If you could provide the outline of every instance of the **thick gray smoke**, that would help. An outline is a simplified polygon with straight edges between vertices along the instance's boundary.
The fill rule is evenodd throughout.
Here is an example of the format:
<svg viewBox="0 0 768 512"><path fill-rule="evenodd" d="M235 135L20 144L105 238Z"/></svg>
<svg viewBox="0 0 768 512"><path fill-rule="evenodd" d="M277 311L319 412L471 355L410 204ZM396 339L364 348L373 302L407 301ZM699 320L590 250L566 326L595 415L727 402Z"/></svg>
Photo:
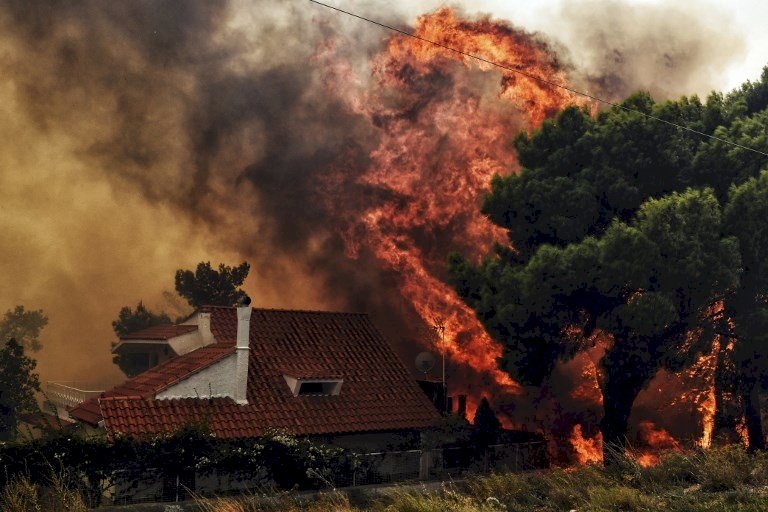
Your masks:
<svg viewBox="0 0 768 512"><path fill-rule="evenodd" d="M743 36L734 26L732 14L699 2L674 5L633 4L619 0L580 0L563 2L561 8L548 25L564 47L582 85L593 93L614 101L619 100L637 89L649 90L656 99L676 98L682 95L698 94L703 96L723 87L725 70L734 63L742 60L745 47Z"/></svg>
<svg viewBox="0 0 768 512"><path fill-rule="evenodd" d="M205 260L252 263L252 275L246 285L257 306L368 310L395 341L415 337L415 313L397 294L391 275L362 246L358 259L351 261L316 192L329 168L365 169L379 136L376 125L327 91L345 87L347 78L364 90L372 56L383 49L388 34L377 28L324 10L307 2L133 0L129 2L6 0L0 6L0 226L4 233L0 254L0 307L9 308L18 303L45 310L51 319L39 357L44 378L93 380L118 378L109 356L110 324L120 307L144 299L152 308L169 307L161 293L172 288L173 271ZM703 25L691 25L685 14L652 8L629 10L639 21L627 20L624 5L612 3L598 15L580 9L566 11L560 60L569 64L573 80L617 97L637 87L647 87L664 96L715 86L712 74L725 66L738 45L721 45ZM384 10L383 3L369 2L356 8L401 27L413 21ZM340 193L339 200L375 201L377 196L364 189ZM329 71L329 59L319 58L331 48L341 68ZM403 342L401 354L412 354L411 341ZM685 22L688 35L680 36L680 24ZM622 22L605 24L614 16Z"/></svg>

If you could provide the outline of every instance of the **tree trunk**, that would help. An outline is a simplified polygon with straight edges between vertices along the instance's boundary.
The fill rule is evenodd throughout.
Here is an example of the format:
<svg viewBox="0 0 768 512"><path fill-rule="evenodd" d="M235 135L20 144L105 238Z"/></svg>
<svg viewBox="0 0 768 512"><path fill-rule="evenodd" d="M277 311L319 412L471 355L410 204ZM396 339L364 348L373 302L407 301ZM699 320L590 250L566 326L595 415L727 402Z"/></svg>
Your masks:
<svg viewBox="0 0 768 512"><path fill-rule="evenodd" d="M603 438L603 455L605 464L609 465L616 461L618 457L622 456L627 442L626 436L628 428L628 421L634 402L648 378L643 375L625 373L626 368L614 370L607 369L605 382L603 388L603 402L604 414L600 426Z"/></svg>
<svg viewBox="0 0 768 512"><path fill-rule="evenodd" d="M743 395L744 413L748 437L748 448L750 452L765 449L765 438L763 433L759 400L759 387L756 381L746 384Z"/></svg>
<svg viewBox="0 0 768 512"><path fill-rule="evenodd" d="M738 393L735 388L735 377L732 362L728 359L726 350L721 346L717 353L715 373L714 378L715 408L713 440L729 444L740 441L737 430L740 415L740 407L737 399Z"/></svg>

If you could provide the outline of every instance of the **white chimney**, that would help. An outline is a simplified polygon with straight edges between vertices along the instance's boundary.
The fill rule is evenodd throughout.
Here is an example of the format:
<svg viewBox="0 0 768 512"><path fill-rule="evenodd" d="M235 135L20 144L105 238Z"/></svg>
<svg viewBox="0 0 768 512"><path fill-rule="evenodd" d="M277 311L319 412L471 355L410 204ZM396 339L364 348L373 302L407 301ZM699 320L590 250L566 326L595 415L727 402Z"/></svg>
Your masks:
<svg viewBox="0 0 768 512"><path fill-rule="evenodd" d="M249 343L250 319L252 310L250 306L237 308L237 318L238 322L237 327L236 352L236 366L234 392L234 399L239 404L247 404L247 389L249 357Z"/></svg>
<svg viewBox="0 0 768 512"><path fill-rule="evenodd" d="M211 312L199 312L197 321L198 329L199 334L200 333L202 346L205 346L214 343L214 338L211 329Z"/></svg>

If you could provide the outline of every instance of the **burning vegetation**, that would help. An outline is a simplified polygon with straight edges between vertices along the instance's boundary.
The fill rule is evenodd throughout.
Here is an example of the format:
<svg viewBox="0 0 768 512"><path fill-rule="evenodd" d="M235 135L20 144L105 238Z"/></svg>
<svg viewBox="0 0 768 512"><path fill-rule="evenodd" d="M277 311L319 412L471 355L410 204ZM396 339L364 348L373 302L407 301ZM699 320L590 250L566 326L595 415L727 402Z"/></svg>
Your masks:
<svg viewBox="0 0 768 512"><path fill-rule="evenodd" d="M762 241L734 225L739 217L758 225L765 178L754 179L765 162L752 154L688 135L620 108L602 112L566 90L403 36L353 31L334 18L274 7L273 19L255 21L247 8L225 1L182 8L166 1L123 4L15 2L0 8L1 41L13 50L2 56L3 86L0 97L8 100L8 126L28 137L22 147L53 140L52 151L22 157L8 147L9 161L75 198L68 181L89 192L94 210L76 217L77 235L116 248L112 258L93 257L49 234L61 255L29 247L25 259L58 265L52 280L38 286L26 264L19 275L51 318L50 335L58 339L40 366L50 373L72 348L62 340L88 339L88 353L108 352L109 323L120 306L139 299L147 284L214 251L251 261L255 270L246 287L262 305L370 311L407 360L423 349L448 352L451 393L468 393L470 418L482 394L490 395L504 425L549 433L557 461L600 461L603 440L622 443L629 438L643 463L653 463L657 450L676 450L689 440L708 447L722 426L757 443L761 436L754 414L762 369L756 364L762 325ZM595 87L612 98L625 94L637 70L624 77L616 68L578 70L556 44L502 21L441 9L417 18L413 34L558 84ZM659 103L643 93L626 99L625 106L765 150L765 79L732 94ZM642 75L690 73L714 54L698 43L696 53L675 48L673 60ZM146 253L157 257L149 275L120 272ZM96 297L85 284L96 280L132 296ZM51 234L69 230L56 210L41 219ZM42 163L54 160L78 180L60 179ZM104 363L76 360L71 365L77 373L94 371ZM83 315L104 326L103 330L81 334ZM53 293L60 288L84 299L75 306ZM438 321L445 326L445 339L424 332ZM125 219L115 237L111 218ZM299 23L313 44L296 36ZM712 305L724 301L723 313L713 314ZM611 41L590 31L590 40ZM285 289L302 291L287 298Z"/></svg>
<svg viewBox="0 0 768 512"><path fill-rule="evenodd" d="M396 36L389 40L386 50L373 58L373 85L364 93L352 90L346 97L349 107L362 113L380 133L379 144L370 154L370 163L361 173L341 164L326 179L327 204L332 216L338 219L349 256L356 257L361 245L367 248L394 274L398 289L428 326L439 320L445 325L445 347L454 363L470 367L489 378L496 392L520 394L520 387L497 366L496 360L501 354L498 344L493 343L474 316L445 282L445 254L457 246L479 257L504 235L476 210L492 176L511 172L517 166L513 149L508 142L509 134L536 124L576 100L569 92L507 72L500 77L496 69L407 36ZM459 20L451 9L443 9L418 19L415 34L535 75L564 82L564 73L545 44L500 22ZM339 194L362 188L377 199L350 210L350 200L338 201ZM495 89L495 95L483 94L487 88ZM437 340L434 349L440 351L442 340ZM472 395L483 391L480 384Z"/></svg>

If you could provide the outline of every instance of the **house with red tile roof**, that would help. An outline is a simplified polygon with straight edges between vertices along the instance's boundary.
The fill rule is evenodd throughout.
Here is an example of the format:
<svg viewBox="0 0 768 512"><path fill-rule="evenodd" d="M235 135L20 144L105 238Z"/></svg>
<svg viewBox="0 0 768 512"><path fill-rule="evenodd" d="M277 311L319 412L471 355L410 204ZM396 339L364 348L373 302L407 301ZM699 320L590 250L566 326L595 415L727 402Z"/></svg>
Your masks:
<svg viewBox="0 0 768 512"><path fill-rule="evenodd" d="M113 349L113 354L118 354L121 358L130 360L133 367L142 370L146 370L173 357L186 353L205 344L197 325L193 324L186 324L178 325L166 324L151 327L121 336L118 343Z"/></svg>
<svg viewBox="0 0 768 512"><path fill-rule="evenodd" d="M370 448L372 440L391 445L437 423L441 416L366 314L208 306L199 309L180 325L155 327L123 337L117 349L132 350L141 345L159 347L158 353L168 355L152 368L71 408L68 413L74 420L103 431L109 436L146 436L172 432L188 424L204 422L215 436L223 438L256 437L274 429L300 436L309 436L352 446L358 443Z"/></svg>

